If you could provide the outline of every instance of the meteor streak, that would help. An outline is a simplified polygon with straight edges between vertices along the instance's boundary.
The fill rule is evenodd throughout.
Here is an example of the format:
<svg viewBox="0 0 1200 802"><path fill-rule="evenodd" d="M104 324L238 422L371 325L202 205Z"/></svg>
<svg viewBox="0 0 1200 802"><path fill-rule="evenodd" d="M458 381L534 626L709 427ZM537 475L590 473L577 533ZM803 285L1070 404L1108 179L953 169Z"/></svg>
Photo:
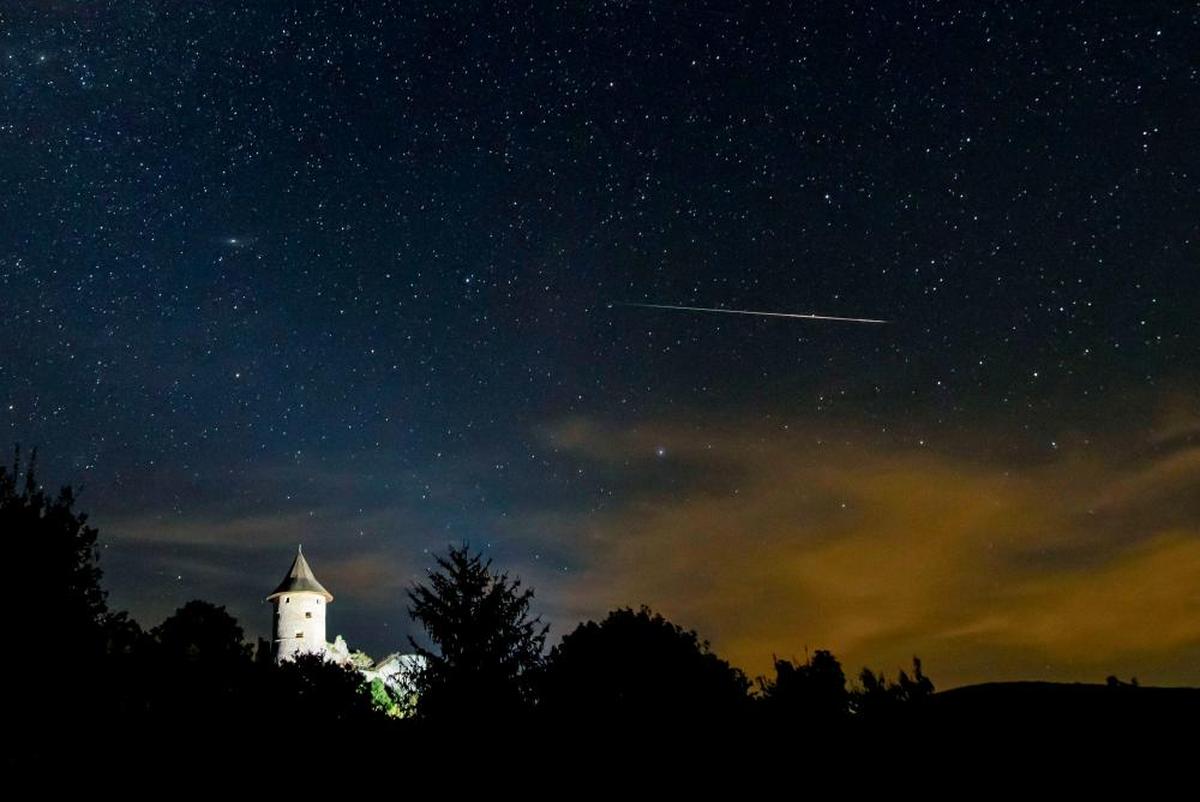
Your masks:
<svg viewBox="0 0 1200 802"><path fill-rule="evenodd" d="M881 319L831 316L823 315L762 311L729 309L629 302L615 304L621 306L684 311L703 312L800 319L872 324L883 324L889 322Z"/></svg>

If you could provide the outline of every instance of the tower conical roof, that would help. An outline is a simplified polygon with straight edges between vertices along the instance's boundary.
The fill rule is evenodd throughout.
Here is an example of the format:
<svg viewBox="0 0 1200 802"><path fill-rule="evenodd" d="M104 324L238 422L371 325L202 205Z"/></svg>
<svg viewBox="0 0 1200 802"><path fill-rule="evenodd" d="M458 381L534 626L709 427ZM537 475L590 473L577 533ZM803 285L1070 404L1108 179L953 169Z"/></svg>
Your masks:
<svg viewBox="0 0 1200 802"><path fill-rule="evenodd" d="M325 597L327 602L331 602L333 597L316 579L301 550L298 550L297 555L288 573L271 595L267 597L268 601L286 593L313 592L321 594Z"/></svg>

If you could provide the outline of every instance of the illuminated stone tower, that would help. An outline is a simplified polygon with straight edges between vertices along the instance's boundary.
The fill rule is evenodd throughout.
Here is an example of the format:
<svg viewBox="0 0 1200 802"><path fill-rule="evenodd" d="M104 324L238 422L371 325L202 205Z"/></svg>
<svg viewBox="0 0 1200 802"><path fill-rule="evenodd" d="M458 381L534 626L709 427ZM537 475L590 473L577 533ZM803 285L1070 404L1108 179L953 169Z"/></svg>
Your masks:
<svg viewBox="0 0 1200 802"><path fill-rule="evenodd" d="M276 662L281 662L303 653L326 654L326 608L334 597L317 581L300 548L297 555L288 573L267 600L273 603L272 651Z"/></svg>

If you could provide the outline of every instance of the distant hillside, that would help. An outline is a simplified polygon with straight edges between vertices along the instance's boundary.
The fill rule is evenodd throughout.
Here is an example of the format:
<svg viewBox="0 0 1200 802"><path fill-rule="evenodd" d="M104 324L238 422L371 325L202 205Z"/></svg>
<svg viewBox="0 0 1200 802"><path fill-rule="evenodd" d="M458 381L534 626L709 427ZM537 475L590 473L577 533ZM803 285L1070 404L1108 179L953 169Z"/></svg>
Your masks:
<svg viewBox="0 0 1200 802"><path fill-rule="evenodd" d="M1200 688L1117 686L1096 684L1040 682L997 682L962 687L937 693L930 700L927 712L931 723L962 728L985 727L999 729L1037 727L1046 730L1077 730L1083 727L1108 730L1115 727L1157 727L1177 724L1191 726L1200 718Z"/></svg>

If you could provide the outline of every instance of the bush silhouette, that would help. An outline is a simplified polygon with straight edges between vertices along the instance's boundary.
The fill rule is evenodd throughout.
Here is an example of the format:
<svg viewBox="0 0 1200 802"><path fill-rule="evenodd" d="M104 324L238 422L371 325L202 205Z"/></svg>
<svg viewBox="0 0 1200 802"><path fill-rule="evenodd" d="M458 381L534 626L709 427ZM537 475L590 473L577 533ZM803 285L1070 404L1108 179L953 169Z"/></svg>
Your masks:
<svg viewBox="0 0 1200 802"><path fill-rule="evenodd" d="M544 713L549 717L564 722L593 722L610 726L623 722L640 722L672 727L701 720L712 722L727 720L747 710L749 682L743 673L715 655L694 631L683 629L643 606L638 612L626 607L610 612L603 621L582 623L551 651L541 683Z"/></svg>
<svg viewBox="0 0 1200 802"><path fill-rule="evenodd" d="M379 724L385 717L372 692L370 684L356 669L333 662L317 654L300 654L267 669L265 678L268 682L273 724L284 728L291 727L301 731L316 726L337 728Z"/></svg>

